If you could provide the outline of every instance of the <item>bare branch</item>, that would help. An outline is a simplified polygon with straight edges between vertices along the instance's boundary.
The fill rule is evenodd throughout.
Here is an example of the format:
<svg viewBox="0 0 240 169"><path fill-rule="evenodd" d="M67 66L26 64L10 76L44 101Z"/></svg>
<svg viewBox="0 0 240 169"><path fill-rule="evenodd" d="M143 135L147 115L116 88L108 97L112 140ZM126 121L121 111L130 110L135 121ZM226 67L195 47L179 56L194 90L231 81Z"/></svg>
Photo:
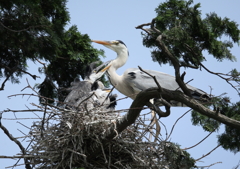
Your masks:
<svg viewBox="0 0 240 169"><path fill-rule="evenodd" d="M1 128L8 137L9 139L16 143L22 152L23 155L26 155L26 150L25 149L19 141L13 137L5 127L1 124L0 126ZM28 158L24 158L25 165L26 169L32 169L32 168L29 164L29 159Z"/></svg>
<svg viewBox="0 0 240 169"><path fill-rule="evenodd" d="M196 144L190 147L182 149L183 150L187 150L195 147L201 143L207 138L214 132L215 132L215 130L211 132L204 138Z"/></svg>
<svg viewBox="0 0 240 169"><path fill-rule="evenodd" d="M219 77L224 80L229 84L236 90L239 95L240 93L236 87L231 83L229 81L231 80L228 78L222 77L225 76L230 76L231 78L231 75L220 73L218 73L211 71L207 68L201 63L199 63L206 71Z"/></svg>
<svg viewBox="0 0 240 169"><path fill-rule="evenodd" d="M4 90L5 84L10 77L12 75L8 75L10 76L7 76L5 80L3 82L1 86L0 91L3 90Z"/></svg>
<svg viewBox="0 0 240 169"><path fill-rule="evenodd" d="M207 166L197 166L200 168L209 168L214 165L221 163L223 162L216 162L212 164Z"/></svg>
<svg viewBox="0 0 240 169"><path fill-rule="evenodd" d="M146 24L142 24L134 28L138 29L141 29L145 26L150 26L152 24L150 23L144 23Z"/></svg>
<svg viewBox="0 0 240 169"><path fill-rule="evenodd" d="M159 48L166 54L171 61L172 65L173 64L175 71L175 73L176 81L183 91L187 96L191 97L191 93L190 92L186 86L186 84L181 80L180 71L180 66L179 62L171 53L162 41L162 35L159 35L156 40L157 43L156 43Z"/></svg>
<svg viewBox="0 0 240 169"><path fill-rule="evenodd" d="M222 145L219 145L217 146L212 150L208 153L197 159L194 161L198 161L204 158L209 155L219 147Z"/></svg>
<svg viewBox="0 0 240 169"><path fill-rule="evenodd" d="M193 109L191 109L186 112L181 116L177 119L172 128L170 132L170 133L166 139L166 141L169 139L172 133L174 128L179 120L189 112Z"/></svg>

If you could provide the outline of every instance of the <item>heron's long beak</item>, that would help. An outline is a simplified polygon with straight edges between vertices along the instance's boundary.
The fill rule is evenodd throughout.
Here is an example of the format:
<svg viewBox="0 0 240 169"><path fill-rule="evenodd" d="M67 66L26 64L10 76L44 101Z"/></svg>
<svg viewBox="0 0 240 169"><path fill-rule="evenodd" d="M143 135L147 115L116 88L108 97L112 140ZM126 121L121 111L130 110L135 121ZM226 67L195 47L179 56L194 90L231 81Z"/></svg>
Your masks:
<svg viewBox="0 0 240 169"><path fill-rule="evenodd" d="M111 64L107 66L100 71L100 72L104 72L110 68L111 66Z"/></svg>
<svg viewBox="0 0 240 169"><path fill-rule="evenodd" d="M111 92L111 89L101 89L104 91L108 93Z"/></svg>
<svg viewBox="0 0 240 169"><path fill-rule="evenodd" d="M111 45L111 43L107 41L102 41L96 40L92 40L92 42L93 42L104 45Z"/></svg>

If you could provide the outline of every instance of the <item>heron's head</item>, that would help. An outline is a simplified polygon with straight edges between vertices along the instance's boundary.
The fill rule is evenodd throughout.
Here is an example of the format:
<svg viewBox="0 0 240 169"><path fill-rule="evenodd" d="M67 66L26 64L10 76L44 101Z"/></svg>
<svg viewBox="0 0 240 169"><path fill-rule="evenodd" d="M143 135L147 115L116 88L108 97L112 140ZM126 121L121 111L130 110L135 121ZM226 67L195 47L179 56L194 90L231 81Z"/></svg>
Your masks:
<svg viewBox="0 0 240 169"><path fill-rule="evenodd" d="M127 51L128 53L128 50L125 44L120 40L105 41L93 40L91 41L93 42L104 45L106 47L116 52L117 53L119 53L123 51Z"/></svg>

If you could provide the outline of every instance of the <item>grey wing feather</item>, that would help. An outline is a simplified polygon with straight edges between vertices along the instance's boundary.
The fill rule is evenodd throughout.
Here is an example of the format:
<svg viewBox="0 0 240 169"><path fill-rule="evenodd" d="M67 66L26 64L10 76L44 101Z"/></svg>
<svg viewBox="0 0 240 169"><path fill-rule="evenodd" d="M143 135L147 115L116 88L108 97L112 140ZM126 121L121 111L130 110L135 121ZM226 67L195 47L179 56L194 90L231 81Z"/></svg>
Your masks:
<svg viewBox="0 0 240 169"><path fill-rule="evenodd" d="M157 87L157 85L152 77L143 72L136 68L130 68L132 69L128 69L125 74L129 75L127 76L128 80L131 81L132 85L136 88L141 90L145 90L152 87ZM159 72L151 70L144 70L153 76L155 76L158 82L162 88L170 90L177 90L182 91L175 79L175 77L171 75L161 72ZM201 90L190 85L186 84L187 86L191 91L194 98L197 99L203 96L204 94L206 97L207 93ZM133 77L134 74L134 79Z"/></svg>
<svg viewBox="0 0 240 169"><path fill-rule="evenodd" d="M79 100L83 100L85 97L89 95L89 92L91 92L91 86L92 84L86 81L82 81L76 86L75 87L68 95L65 99L64 102L68 104L66 105L72 105L72 106L78 102Z"/></svg>

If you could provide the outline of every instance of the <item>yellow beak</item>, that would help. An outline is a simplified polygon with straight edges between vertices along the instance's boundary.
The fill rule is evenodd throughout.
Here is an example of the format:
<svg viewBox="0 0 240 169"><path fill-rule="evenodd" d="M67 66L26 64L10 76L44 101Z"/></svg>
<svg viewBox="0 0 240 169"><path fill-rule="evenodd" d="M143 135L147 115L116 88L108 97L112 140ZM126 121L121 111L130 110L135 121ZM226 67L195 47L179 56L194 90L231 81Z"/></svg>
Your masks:
<svg viewBox="0 0 240 169"><path fill-rule="evenodd" d="M112 44L107 41L102 41L96 40L92 40L92 42L93 42L104 45L110 45Z"/></svg>
<svg viewBox="0 0 240 169"><path fill-rule="evenodd" d="M101 70L100 72L104 72L112 66L110 65L108 65L108 66Z"/></svg>
<svg viewBox="0 0 240 169"><path fill-rule="evenodd" d="M108 93L111 92L111 89L103 89L104 91Z"/></svg>

